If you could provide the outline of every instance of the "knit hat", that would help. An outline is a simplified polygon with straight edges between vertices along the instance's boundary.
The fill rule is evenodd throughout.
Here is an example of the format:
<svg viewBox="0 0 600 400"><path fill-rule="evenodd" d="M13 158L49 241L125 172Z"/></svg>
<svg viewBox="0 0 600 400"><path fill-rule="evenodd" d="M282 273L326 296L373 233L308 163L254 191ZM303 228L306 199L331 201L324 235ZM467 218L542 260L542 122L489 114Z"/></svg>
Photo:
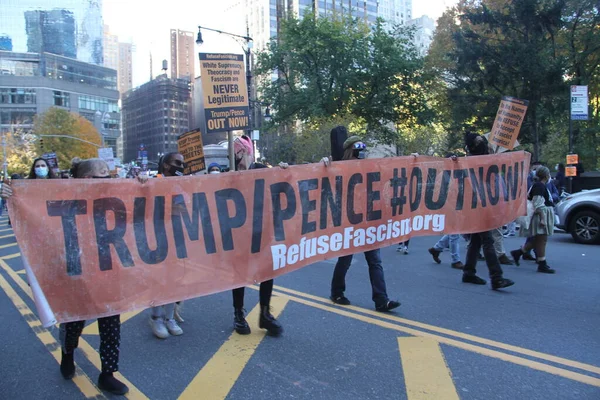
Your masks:
<svg viewBox="0 0 600 400"><path fill-rule="evenodd" d="M361 141L361 139L360 137L353 135L355 136L351 136L345 140L343 146L344 150L346 150L352 146L353 144Z"/></svg>
<svg viewBox="0 0 600 400"><path fill-rule="evenodd" d="M210 164L207 169L209 171L213 168L215 167L219 169L220 171L221 167L218 163L214 162Z"/></svg>

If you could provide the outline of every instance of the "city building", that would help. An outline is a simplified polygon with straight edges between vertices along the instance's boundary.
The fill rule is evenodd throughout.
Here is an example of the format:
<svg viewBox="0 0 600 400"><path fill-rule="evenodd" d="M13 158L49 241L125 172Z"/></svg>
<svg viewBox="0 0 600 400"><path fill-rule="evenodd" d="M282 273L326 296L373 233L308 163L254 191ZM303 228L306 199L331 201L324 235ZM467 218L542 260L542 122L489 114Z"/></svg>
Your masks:
<svg viewBox="0 0 600 400"><path fill-rule="evenodd" d="M128 43L120 42L118 36L111 33L108 25L104 25L104 66L113 69L117 71L117 84L119 92L123 94L132 88L132 44Z"/></svg>
<svg viewBox="0 0 600 400"><path fill-rule="evenodd" d="M431 18L425 15L424 15L419 18L413 19L407 22L407 25L415 27L415 31L414 42L421 56L423 56L427 53L430 46L432 42L435 29L435 21Z"/></svg>
<svg viewBox="0 0 600 400"><path fill-rule="evenodd" d="M43 113L52 107L59 107L83 116L93 123L101 134L105 145L115 148L117 139L120 134L120 116L118 104L119 94L117 90L116 70L49 53L25 53L0 51L0 133L15 129L30 130L33 126L33 119L35 115Z"/></svg>
<svg viewBox="0 0 600 400"><path fill-rule="evenodd" d="M50 2L46 0L3 0L0 9L0 49L22 53L50 53L76 59L90 64L103 65L103 39L102 0L57 0Z"/></svg>
<svg viewBox="0 0 600 400"><path fill-rule="evenodd" d="M171 74L171 79L185 79L191 82L195 76L195 60L197 56L195 49L195 43L196 37L194 33L177 29L171 29L170 32L171 58Z"/></svg>
<svg viewBox="0 0 600 400"><path fill-rule="evenodd" d="M166 73L146 83L125 93L122 98L122 118L123 122L124 162L136 161L139 148L143 145L148 155L148 160L156 162L160 155L177 150L177 137L190 130L191 81L184 79L170 79Z"/></svg>
<svg viewBox="0 0 600 400"><path fill-rule="evenodd" d="M228 21L233 21L232 25L249 28L249 36L253 38L254 44L253 52L259 52L265 49L270 39L277 36L279 29L280 21L289 15L295 15L301 18L308 12L318 15L345 15L349 13L355 17L363 19L370 24L374 23L377 18L381 18L391 25L398 24L404 24L412 18L412 0L278 0L225 0L224 9ZM246 30L241 30L237 33L244 34Z"/></svg>

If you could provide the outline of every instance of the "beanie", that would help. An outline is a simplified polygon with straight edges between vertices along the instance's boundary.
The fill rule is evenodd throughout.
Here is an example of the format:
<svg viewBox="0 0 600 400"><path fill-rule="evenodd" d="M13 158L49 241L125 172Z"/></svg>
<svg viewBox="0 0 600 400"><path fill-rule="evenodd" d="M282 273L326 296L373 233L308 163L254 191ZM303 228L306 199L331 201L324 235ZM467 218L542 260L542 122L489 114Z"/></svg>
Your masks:
<svg viewBox="0 0 600 400"><path fill-rule="evenodd" d="M353 145L353 144L361 141L361 138L357 136L351 136L345 140L343 146L344 150L346 150Z"/></svg>

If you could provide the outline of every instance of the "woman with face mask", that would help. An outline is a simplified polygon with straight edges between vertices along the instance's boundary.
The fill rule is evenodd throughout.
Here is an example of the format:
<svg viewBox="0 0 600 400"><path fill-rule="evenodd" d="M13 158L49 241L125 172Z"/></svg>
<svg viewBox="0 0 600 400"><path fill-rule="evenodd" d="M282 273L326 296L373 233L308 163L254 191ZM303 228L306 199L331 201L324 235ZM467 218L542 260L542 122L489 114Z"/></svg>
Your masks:
<svg viewBox="0 0 600 400"><path fill-rule="evenodd" d="M101 362L101 371L98 381L98 388L117 395L125 395L128 391L128 387L113 376L118 370L120 342L120 315L111 316L98 318L98 325L100 340L99 350ZM85 321L75 321L61 324L59 334L61 345L61 357L60 370L63 377L68 380L72 379L75 375L74 353L85 325ZM72 161L71 175L75 178L111 178L109 168L106 162L100 158L83 160L77 158ZM0 194L1 198L7 198L14 194L10 185L3 185ZM37 167L39 159L34 162L33 168ZM44 161L43 166L48 166Z"/></svg>
<svg viewBox="0 0 600 400"><path fill-rule="evenodd" d="M153 307L151 313L150 324L152 331L157 338L162 339L167 339L170 335L177 336L183 334L183 330L178 324L178 322L183 322L183 318L181 318L179 310L181 303L172 303L160 306ZM160 158L158 168L158 175L165 177L175 177L184 175L185 162L182 154L176 152L172 152L166 154Z"/></svg>
<svg viewBox="0 0 600 400"><path fill-rule="evenodd" d="M51 168L49 167L46 160L42 158L36 158L33 163L28 176L28 179L54 179L55 175Z"/></svg>
<svg viewBox="0 0 600 400"><path fill-rule="evenodd" d="M221 168L219 164L217 163L211 163L208 168L208 174L217 174L221 173Z"/></svg>

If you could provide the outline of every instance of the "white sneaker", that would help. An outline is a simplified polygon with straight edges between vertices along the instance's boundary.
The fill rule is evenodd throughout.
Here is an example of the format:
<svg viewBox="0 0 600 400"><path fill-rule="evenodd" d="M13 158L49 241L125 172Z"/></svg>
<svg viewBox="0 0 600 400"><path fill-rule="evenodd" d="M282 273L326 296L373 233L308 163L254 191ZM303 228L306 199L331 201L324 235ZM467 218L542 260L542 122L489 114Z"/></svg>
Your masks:
<svg viewBox="0 0 600 400"><path fill-rule="evenodd" d="M404 254L406 255L409 254L409 250L407 246L405 246L403 252L404 250Z"/></svg>
<svg viewBox="0 0 600 400"><path fill-rule="evenodd" d="M405 246L401 245L397 247L397 252L401 252L405 251L406 247L405 249Z"/></svg>
<svg viewBox="0 0 600 400"><path fill-rule="evenodd" d="M150 324L153 332L156 337L160 339L165 339L169 337L169 331L168 331L163 318L156 318L156 319L151 317L150 320Z"/></svg>
<svg viewBox="0 0 600 400"><path fill-rule="evenodd" d="M175 319L168 319L166 322L166 327L168 331L171 335L177 336L183 334L183 331Z"/></svg>
<svg viewBox="0 0 600 400"><path fill-rule="evenodd" d="M177 303L175 304L174 315L174 319L179 323L183 323L184 321L184 320L181 314L183 303Z"/></svg>

